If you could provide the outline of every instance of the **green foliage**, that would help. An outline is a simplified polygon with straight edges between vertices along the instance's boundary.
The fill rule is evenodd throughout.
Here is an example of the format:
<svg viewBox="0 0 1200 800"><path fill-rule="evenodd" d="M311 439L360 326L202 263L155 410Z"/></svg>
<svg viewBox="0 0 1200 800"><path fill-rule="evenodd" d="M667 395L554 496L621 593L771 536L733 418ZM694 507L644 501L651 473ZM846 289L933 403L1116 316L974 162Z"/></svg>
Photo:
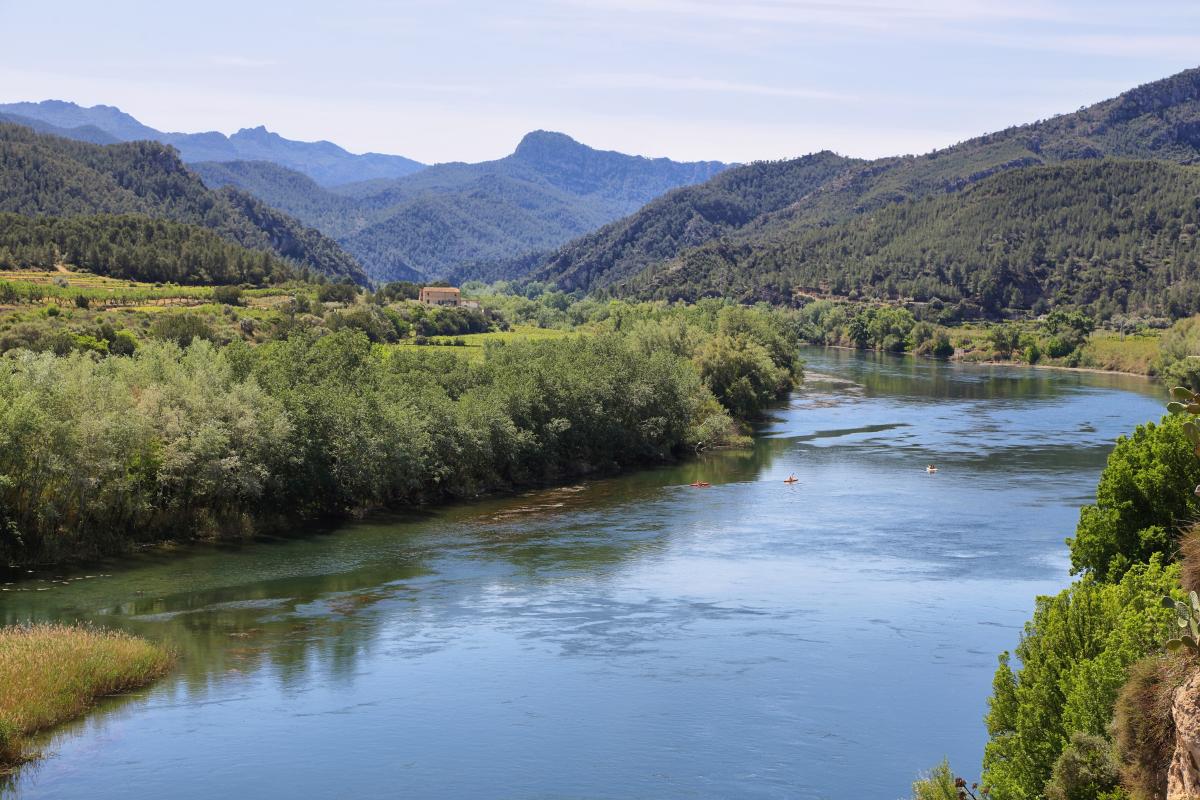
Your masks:
<svg viewBox="0 0 1200 800"><path fill-rule="evenodd" d="M1165 608L1175 611L1175 623L1179 629L1177 637L1169 639L1166 643L1166 648L1171 651L1182 650L1194 656L1200 654L1200 596L1194 590L1189 593L1188 602L1179 601L1170 596L1164 596L1162 602Z"/></svg>
<svg viewBox="0 0 1200 800"><path fill-rule="evenodd" d="M1093 574L1103 579L1116 580L1133 564L1147 561L1156 553L1173 559L1176 538L1182 527L1194 521L1200 513L1200 500L1193 491L1200 480L1200 462L1195 453L1196 446L1185 431L1185 420L1172 414L1160 422L1138 426L1132 437L1121 437L1110 455L1100 480L1095 504L1083 507L1074 538L1069 539L1073 571Z"/></svg>
<svg viewBox="0 0 1200 800"><path fill-rule="evenodd" d="M633 211L672 188L705 180L725 168L717 162L677 163L662 159L651 160L588 148L560 134L536 132L526 136L512 156L478 164L441 164L396 179L362 182L328 191L290 170L264 163L198 164L195 168L210 186L237 186L336 238L366 266L375 280L415 279L422 273L439 275L454 271L454 279L514 277L531 254L543 252Z"/></svg>
<svg viewBox="0 0 1200 800"><path fill-rule="evenodd" d="M214 301L221 304L233 306L241 305L242 299L242 291L240 287L229 285L214 287L212 295Z"/></svg>
<svg viewBox="0 0 1200 800"><path fill-rule="evenodd" d="M605 226L544 257L531 276L535 279L554 282L568 291L579 288L588 289L612 285L636 275L649 266L684 250L742 227L758 216L786 208L845 170L853 161L826 151L790 161L760 162L731 169L700 185L684 188L660 197L630 216Z"/></svg>
<svg viewBox="0 0 1200 800"><path fill-rule="evenodd" d="M1118 767L1113 751L1113 745L1104 737L1076 731L1071 734L1069 742L1055 762L1050 779L1045 790L1046 800L1116 800L1124 795L1119 791L1120 779Z"/></svg>
<svg viewBox="0 0 1200 800"><path fill-rule="evenodd" d="M1159 603L1162 596L1178 590L1178 567L1163 565L1161 556L1155 554L1148 563L1132 565L1117 583L1103 583L1088 575L1057 595L1038 598L1036 610L1015 653L1021 667L1014 670L1006 654L1000 658L986 720L990 737L984 756L985 779L1000 799L1033 800L1042 796L1073 733L1104 736L1112 716L1114 702L1132 663L1161 647L1168 637L1172 615ZM1062 766L1073 769L1083 754L1075 753Z"/></svg>
<svg viewBox="0 0 1200 800"><path fill-rule="evenodd" d="M966 299L973 315L990 315L1034 301L1088 307L1105 314L1132 311L1180 316L1200 311L1200 243L1195 234L1200 228L1200 169L1157 162L1092 161L1026 168L995 175L959 192L889 206L836 225L752 228L745 243L722 241L689 251L632 277L612 291L622 295L685 300L715 294L743 300L790 302L798 291L847 295L855 291L876 299ZM1063 347L1071 346L1070 333L1063 332Z"/></svg>
<svg viewBox="0 0 1200 800"><path fill-rule="evenodd" d="M1014 326L1006 324L994 325L989 334L989 339L993 347L1001 357L1008 358L1019 346L1020 334L1018 329Z"/></svg>
<svg viewBox="0 0 1200 800"><path fill-rule="evenodd" d="M250 347L239 341L218 349L215 324L233 313L165 310L151 315L150 338L139 346L130 332L93 321L92 334L57 330L42 353L10 352L0 374L0 559L27 561L112 552L132 543L183 535L238 534L281 519L342 513L387 504L418 503L669 460L700 448L738 441L735 420L756 414L802 374L790 319L777 312L713 304L699 309L618 306L592 308L603 319L592 334L488 343L480 360L467 360L441 348L378 347L370 339L398 336L397 324L411 324L392 308L367 302L329 313L322 328L294 323L289 337ZM724 406L707 385L718 376L733 386ZM100 359L83 351L92 348L127 357ZM431 310L412 304L400 307L423 315L458 309Z"/></svg>
<svg viewBox="0 0 1200 800"><path fill-rule="evenodd" d="M62 262L96 274L137 281L197 284L282 281L294 276L292 267L277 256L265 251L253 251L226 241L205 228L154 219L142 215L31 218L0 212L0 269L53 269Z"/></svg>
<svg viewBox="0 0 1200 800"><path fill-rule="evenodd" d="M245 249L273 253L323 275L366 281L360 267L331 240L245 193L233 189L208 190L168 146L144 141L103 146L40 135L25 127L0 123L0 211L32 217L146 217L184 225L206 228L222 240ZM91 243L100 248L102 241L94 236ZM129 249L117 242L117 254ZM204 251L216 250L207 242Z"/></svg>
<svg viewBox="0 0 1200 800"><path fill-rule="evenodd" d="M353 303L357 297L358 293L358 289L353 283L345 282L327 284L320 286L317 293L317 299L323 303L332 302Z"/></svg>
<svg viewBox="0 0 1200 800"><path fill-rule="evenodd" d="M935 343L931 351L932 356L939 358L948 358L954 355L955 349L946 333L942 332L936 336Z"/></svg>
<svg viewBox="0 0 1200 800"><path fill-rule="evenodd" d="M982 136L918 157L892 157L867 161L839 159L828 154L731 170L703 185L665 197L633 215L544 257L532 270L532 277L568 288L598 289L646 298L693 299L711 295L792 303L799 291L845 295L856 289L878 297L902 295L955 302L969 297L977 312L1061 303L1090 304L1105 313L1138 307L1162 308L1177 316L1198 302L1193 267L1179 268L1195 262L1195 169L1177 169L1166 163L1100 161L1101 156L1193 164L1199 154L1195 137L1181 133L1200 120L1200 70L1189 70L1079 111Z"/></svg>
<svg viewBox="0 0 1200 800"><path fill-rule="evenodd" d="M943 761L912 784L912 800L959 800L959 794L955 782L955 777L950 769L948 761Z"/></svg>
<svg viewBox="0 0 1200 800"><path fill-rule="evenodd" d="M201 316L191 313L182 313L178 314L161 314L150 327L150 335L157 339L173 342L181 347L186 347L199 339L213 341L216 337L212 328Z"/></svg>
<svg viewBox="0 0 1200 800"><path fill-rule="evenodd" d="M1193 316L1175 322L1163 335L1159 344L1159 358L1155 366L1156 370L1168 385L1181 385L1195 391L1200 391L1200 316Z"/></svg>

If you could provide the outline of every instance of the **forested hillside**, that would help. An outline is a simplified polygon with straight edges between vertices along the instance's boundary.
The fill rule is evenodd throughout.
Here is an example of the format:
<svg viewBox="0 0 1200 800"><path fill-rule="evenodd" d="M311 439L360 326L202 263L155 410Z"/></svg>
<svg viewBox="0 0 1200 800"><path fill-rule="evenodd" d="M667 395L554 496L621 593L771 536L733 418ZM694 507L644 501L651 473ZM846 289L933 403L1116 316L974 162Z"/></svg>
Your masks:
<svg viewBox="0 0 1200 800"><path fill-rule="evenodd" d="M400 179L368 182L325 190L295 173L264 163L201 164L196 167L209 186L237 186L337 238L377 280L411 279L420 275L441 276L453 271L460 280L488 272L509 275L503 264L554 247L634 210L670 189L707 180L726 166L717 162L678 163L665 159L651 159L591 149L562 134L539 131L526 136L512 155L492 162L441 164Z"/></svg>
<svg viewBox="0 0 1200 800"><path fill-rule="evenodd" d="M262 250L251 250L229 242L203 227L150 218L143 215L100 215L73 217L30 217L0 212L0 269L55 269L58 264L66 263L95 274L138 281L186 284L260 284L295 277L292 267L276 255Z"/></svg>
<svg viewBox="0 0 1200 800"><path fill-rule="evenodd" d="M1054 305L1088 306L1109 314L1133 310L1178 317L1200 311L1200 168L1160 162L1104 159L1028 168L999 174L958 193L893 205L833 227L797 228L787 240L767 244L729 243L697 249L674 261L642 273L620 290L634 295L676 299L721 296L791 303L802 293L842 296L854 293L884 298L968 303L991 315L1010 308L1043 311Z"/></svg>
<svg viewBox="0 0 1200 800"><path fill-rule="evenodd" d="M658 230L674 230L660 219L680 212L669 204L654 204L596 236L573 242L535 267L531 274L569 288L602 288L626 281L641 257L658 276L636 281L654 292L689 294L686 283L696 275L725 269L724 283L750 289L763 283L755 272L763 257L758 250L792 249L812 228L834 224L895 204L932 196L952 195L996 174L1040 165L1110 156L1189 163L1200 157L1200 68L1138 88L1078 112L989 134L929 154L849 162L782 208L772 208L748 221L688 237L660 236ZM762 166L761 187L792 179L793 161ZM776 296L790 297L793 287L775 286ZM709 187L696 187L696 195L703 198ZM677 257L679 262L666 268L662 263ZM676 275L683 283L671 285Z"/></svg>
<svg viewBox="0 0 1200 800"><path fill-rule="evenodd" d="M253 250L268 251L328 277L366 280L360 268L335 242L243 192L231 189L212 191L182 164L172 149L153 142L124 143L104 146L39 134L20 126L0 124L0 212L43 217L68 217L121 214L131 214L205 227L228 242Z"/></svg>
<svg viewBox="0 0 1200 800"><path fill-rule="evenodd" d="M143 124L133 117L112 106L82 107L70 102L48 100L37 103L31 102L0 104L0 114L11 115L49 126L46 132L86 141L107 143L94 137L97 131L109 137L108 141L154 141L175 146L184 162L247 160L265 160L300 171L323 185L334 185L380 178L392 178L412 173L423 168L421 163L401 156L373 153L353 154L328 141L304 142L289 140L263 127L244 128L229 136L215 131L200 133L162 132Z"/></svg>
<svg viewBox="0 0 1200 800"><path fill-rule="evenodd" d="M652 264L745 226L760 216L793 204L857 162L826 151L785 162L762 162L730 169L705 183L679 189L655 200L638 212L610 224L571 243L545 258L532 277L557 281L561 288L569 290L623 281Z"/></svg>

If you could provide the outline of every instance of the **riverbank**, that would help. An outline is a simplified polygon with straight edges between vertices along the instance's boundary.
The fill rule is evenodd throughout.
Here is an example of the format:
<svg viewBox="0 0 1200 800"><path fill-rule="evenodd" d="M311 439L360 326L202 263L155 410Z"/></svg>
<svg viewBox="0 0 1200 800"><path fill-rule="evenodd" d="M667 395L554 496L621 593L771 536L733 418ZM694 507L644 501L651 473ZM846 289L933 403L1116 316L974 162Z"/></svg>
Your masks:
<svg viewBox="0 0 1200 800"><path fill-rule="evenodd" d="M173 663L173 655L163 647L125 633L71 625L40 624L0 628L0 774L36 756L28 750L27 737L82 715L101 697L129 691L147 685L167 672Z"/></svg>
<svg viewBox="0 0 1200 800"><path fill-rule="evenodd" d="M977 764L995 660L985 654L1016 645L1034 596L1057 593L1066 583L1062 539L1078 519L1078 497L1093 490L1111 440L1162 410L1140 381L1052 372L961 367L814 347L801 352L815 378L785 405L773 408L749 450L708 454L562 489L503 496L357 521L324 533L178 551L106 565L93 580L34 581L0 594L7 618L109 621L179 649L181 665L133 702L107 703L53 734L54 757L17 772L12 793L26 800L103 797L204 799L213 795L381 796L400 787L421 798L487 797L500 784L523 796L734 797L763 763L778 764L765 789L794 796L840 796L846 770L869 740L875 753L855 780L864 797L900 797L916 769L949 756L952 764Z"/></svg>

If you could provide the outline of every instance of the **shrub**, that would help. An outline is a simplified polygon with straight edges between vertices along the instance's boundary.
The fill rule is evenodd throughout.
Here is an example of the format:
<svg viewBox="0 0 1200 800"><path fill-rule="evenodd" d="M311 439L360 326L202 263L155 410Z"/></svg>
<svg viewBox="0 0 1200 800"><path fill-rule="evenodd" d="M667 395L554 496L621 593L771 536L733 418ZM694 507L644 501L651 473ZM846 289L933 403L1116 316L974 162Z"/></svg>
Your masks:
<svg viewBox="0 0 1200 800"><path fill-rule="evenodd" d="M242 289L234 285L222 285L214 287L212 295L214 301L220 304L231 306L236 306L241 304L242 296Z"/></svg>
<svg viewBox="0 0 1200 800"><path fill-rule="evenodd" d="M198 315L190 313L168 313L159 314L151 326L150 334L155 338L176 343L181 347L186 347L196 340L204 340L213 341L216 337L215 332L206 320Z"/></svg>
<svg viewBox="0 0 1200 800"><path fill-rule="evenodd" d="M1002 655L994 680L987 721L990 738L984 756L985 779L1000 798L1036 798L1041 796L1072 733L1079 732L1103 737L1112 718L1116 698L1126 680L1130 665L1161 647L1169 635L1172 613L1161 606L1161 596L1178 591L1178 567L1164 567L1158 554L1147 564L1137 564L1126 570L1119 583L1103 583L1089 575L1057 595L1038 598L1035 611L1015 652L1020 668L1011 667L1008 654Z"/></svg>
<svg viewBox="0 0 1200 800"><path fill-rule="evenodd" d="M936 342L931 352L934 357L943 359L948 358L954 355L955 349L948 336L945 332L939 332L936 337Z"/></svg>
<svg viewBox="0 0 1200 800"><path fill-rule="evenodd" d="M1183 529L1200 515L1200 500L1193 491L1200 480L1200 463L1183 429L1184 419L1171 414L1158 424L1149 423L1137 427L1132 437L1121 437L1109 457L1098 486L1095 504L1083 507L1074 538L1069 539L1073 572L1091 572L1107 580L1117 580L1132 564L1147 561L1156 553L1173 559L1176 538Z"/></svg>
<svg viewBox="0 0 1200 800"><path fill-rule="evenodd" d="M358 287L352 283L332 283L330 284L324 284L319 287L317 293L317 299L321 302L339 302L348 304L352 303L356 300L358 293Z"/></svg>
<svg viewBox="0 0 1200 800"><path fill-rule="evenodd" d="M1166 800L1167 770L1175 748L1175 730L1172 713L1175 692L1195 669L1195 661L1181 656L1158 653L1140 660L1130 668L1128 682L1123 686L1116 702L1112 728L1123 782L1139 800Z"/></svg>
<svg viewBox="0 0 1200 800"><path fill-rule="evenodd" d="M1075 731L1071 734L1070 741L1055 763L1050 780L1045 789L1046 800L1102 800L1113 797L1119 785L1119 772L1112 744L1103 737Z"/></svg>
<svg viewBox="0 0 1200 800"><path fill-rule="evenodd" d="M108 349L110 354L126 356L132 355L137 349L137 341L134 335L126 330L115 331L112 337L108 339Z"/></svg>

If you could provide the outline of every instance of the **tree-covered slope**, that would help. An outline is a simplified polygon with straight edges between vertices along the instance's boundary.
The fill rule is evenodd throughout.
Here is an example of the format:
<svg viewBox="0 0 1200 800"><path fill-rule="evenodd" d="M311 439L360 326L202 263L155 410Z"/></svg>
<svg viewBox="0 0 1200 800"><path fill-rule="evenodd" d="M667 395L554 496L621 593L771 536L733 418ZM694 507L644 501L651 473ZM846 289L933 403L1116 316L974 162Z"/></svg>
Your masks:
<svg viewBox="0 0 1200 800"><path fill-rule="evenodd" d="M143 141L103 146L38 134L25 127L0 124L0 211L30 216L70 217L103 214L135 214L208 228L224 239L245 248L272 252L329 277L366 280L359 266L335 242L243 192L231 189L212 191L182 164L174 150L157 143Z"/></svg>
<svg viewBox="0 0 1200 800"><path fill-rule="evenodd" d="M758 247L769 247L792 240L805 229L838 223L892 204L929 196L952 194L999 173L1044 164L1109 157L1166 160L1190 164L1200 156L1200 68L1131 90L1080 111L982 136L929 154L850 162L819 185L781 207L768 209L747 223L719 227L685 238L657 237L658 216L679 212L668 206L656 205L618 223L605 239L592 237L573 243L542 261L533 271L533 276L571 287L600 288L625 279L636 260L624 255L630 246L620 227L646 232L633 250L651 255L650 265L677 257L724 263L739 274L749 269L738 260ZM777 181L789 181L791 162L762 165L761 187L771 187ZM705 195L707 187L696 187L697 196ZM738 279L753 281L749 272ZM729 178L721 175L713 185Z"/></svg>
<svg viewBox="0 0 1200 800"><path fill-rule="evenodd" d="M794 228L789 237L768 242L726 242L697 249L643 272L618 289L618 293L670 299L717 296L791 303L802 293L843 295L859 292L869 296L967 302L988 313L1062 304L1087 306L1112 313L1133 310L1177 316L1200 311L1200 166L1183 166L1167 162L1104 159L1072 162L1005 171L959 192L894 204L834 226Z"/></svg>
<svg viewBox="0 0 1200 800"><path fill-rule="evenodd" d="M588 288L622 282L652 264L670 258L686 248L700 245L747 225L760 216L796 202L841 173L855 161L827 152L782 162L762 162L730 169L705 183L678 189L653 201L635 213L611 223L545 256L532 277L557 282L563 289Z"/></svg>
<svg viewBox="0 0 1200 800"><path fill-rule="evenodd" d="M408 279L422 275L442 276L453 271L460 275L464 265L497 264L552 248L634 210L672 188L706 180L726 166L717 162L682 163L594 150L562 134L539 131L526 136L511 156L490 162L441 164L399 179L372 181L326 190L296 173L263 163L197 164L197 169L210 186L237 186L335 237L366 266L376 280Z"/></svg>
<svg viewBox="0 0 1200 800"><path fill-rule="evenodd" d="M401 156L374 153L354 154L328 141L304 142L287 139L262 127L244 128L229 136L215 131L200 133L161 132L144 124L117 108L103 105L84 107L69 102L49 100L36 103L28 102L0 104L0 114L14 115L55 127L45 132L88 141L96 141L94 131L100 131L112 137L114 141L155 141L175 146L185 162L248 160L265 160L299 171L326 186L407 175L422 169L424 164Z"/></svg>
<svg viewBox="0 0 1200 800"><path fill-rule="evenodd" d="M199 225L178 223L136 214L59 217L32 217L0 212L0 269L53 269L62 263L99 275L138 281L186 284L231 284L276 282L296 277L294 269L277 255L261 250L250 250L223 239L212 231Z"/></svg>

